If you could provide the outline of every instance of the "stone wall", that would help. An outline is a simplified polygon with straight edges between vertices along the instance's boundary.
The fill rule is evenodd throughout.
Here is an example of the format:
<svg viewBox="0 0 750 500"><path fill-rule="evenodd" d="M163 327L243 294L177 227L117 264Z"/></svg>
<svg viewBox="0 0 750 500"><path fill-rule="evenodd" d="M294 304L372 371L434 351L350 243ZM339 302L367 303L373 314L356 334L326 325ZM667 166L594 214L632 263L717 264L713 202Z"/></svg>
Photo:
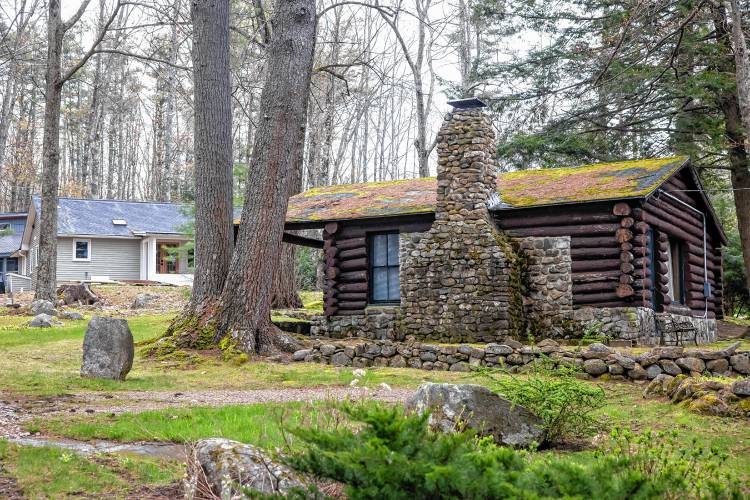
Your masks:
<svg viewBox="0 0 750 500"><path fill-rule="evenodd" d="M564 237L530 237L517 239L519 252L523 261L524 274L523 279L525 287L524 295L526 318L533 335L545 334L552 336L551 330L558 329L562 334L566 325L572 318L573 308L571 266L570 237Z"/></svg>
<svg viewBox="0 0 750 500"><path fill-rule="evenodd" d="M316 341L311 348L295 352L292 358L296 361L318 362L340 366L367 367L372 366L407 367L429 370L469 371L473 367L506 367L516 372L544 355L557 364L568 364L578 366L586 373L593 377L603 377L621 380L651 380L662 374L696 376L706 374L729 377L750 375L750 351L737 351L739 342L722 350L687 349L675 346L662 347L637 355L611 349L603 344L593 344L585 348L574 348L562 346L551 340L544 340L533 346L527 346L506 338L502 343L494 343L479 347L468 345L439 345L415 342L396 342L388 340L359 342L355 344Z"/></svg>
<svg viewBox="0 0 750 500"><path fill-rule="evenodd" d="M514 269L516 258L508 239L498 232L488 213L487 202L496 190L496 170L494 156L494 133L489 119L480 110L456 110L447 116L438 135L438 157L437 196L435 221L429 231L402 237L401 260L401 312L397 327L403 336L452 342L489 342L518 329L523 317L519 283L514 290Z"/></svg>
<svg viewBox="0 0 750 500"><path fill-rule="evenodd" d="M311 336L324 336L338 339L345 338L357 338L403 340L403 336L398 335L394 328L394 323L399 310L399 306L387 306L383 307L369 306L364 310L362 314L333 316L328 318L321 316L313 318L310 332Z"/></svg>

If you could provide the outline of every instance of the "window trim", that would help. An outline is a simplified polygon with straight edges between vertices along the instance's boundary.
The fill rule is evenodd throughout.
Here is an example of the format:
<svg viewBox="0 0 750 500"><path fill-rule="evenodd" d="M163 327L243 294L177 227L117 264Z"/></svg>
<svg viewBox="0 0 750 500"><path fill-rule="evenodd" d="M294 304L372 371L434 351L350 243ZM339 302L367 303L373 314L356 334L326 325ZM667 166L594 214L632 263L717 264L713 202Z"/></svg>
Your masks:
<svg viewBox="0 0 750 500"><path fill-rule="evenodd" d="M367 256L368 278L368 305L383 306L389 306L400 305L401 301L400 284L400 251L399 254L399 261L397 266L377 266L379 268L383 267L387 269L393 267L397 267L399 278L399 296L397 300L378 300L374 298L374 271L376 267L373 264L373 247L376 236L390 235L394 234L398 236L399 246L400 248L400 232L396 230L385 231L367 232Z"/></svg>
<svg viewBox="0 0 750 500"><path fill-rule="evenodd" d="M684 242L680 239L668 236L667 266L668 270L667 274L668 280L669 295L672 302L677 305L685 305L686 301L686 275L685 270L686 260L685 255L686 251ZM674 263L673 251L676 255L678 261ZM677 285L679 288L679 297L676 289ZM675 267L678 272L675 277Z"/></svg>
<svg viewBox="0 0 750 500"><path fill-rule="evenodd" d="M91 239L73 239L72 246L72 261L77 262L90 262L92 255L92 243ZM76 255L76 247L78 242L85 242L87 245L87 258L78 258Z"/></svg>

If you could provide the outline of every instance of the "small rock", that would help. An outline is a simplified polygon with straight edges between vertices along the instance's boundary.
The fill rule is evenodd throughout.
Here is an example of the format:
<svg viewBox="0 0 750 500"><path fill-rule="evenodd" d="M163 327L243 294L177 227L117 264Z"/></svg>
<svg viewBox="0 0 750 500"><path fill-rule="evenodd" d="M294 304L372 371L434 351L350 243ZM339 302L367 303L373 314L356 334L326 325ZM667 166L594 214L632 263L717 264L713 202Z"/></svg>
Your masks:
<svg viewBox="0 0 750 500"><path fill-rule="evenodd" d="M199 441L195 446L195 451L192 459L195 465L188 469L194 472L187 478L186 497L194 497L207 486L216 495L221 498L247 498L247 490L264 495L283 495L293 488L307 488L304 479L294 471L273 459L264 452L254 446L220 438L212 438Z"/></svg>
<svg viewBox="0 0 750 500"><path fill-rule="evenodd" d="M646 370L647 379L655 379L658 375L662 374L662 368L658 365L660 364L651 364Z"/></svg>
<svg viewBox="0 0 750 500"><path fill-rule="evenodd" d="M609 373L613 375L622 375L624 372L624 367L619 364L614 363L616 364L609 364L608 367Z"/></svg>
<svg viewBox="0 0 750 500"><path fill-rule="evenodd" d="M721 359L711 360L706 362L706 367L710 372L723 373L727 371L729 367L729 361L725 358L719 358Z"/></svg>
<svg viewBox="0 0 750 500"><path fill-rule="evenodd" d="M662 359L659 363L664 372L668 374L673 376L680 375L682 372L681 368L673 361L669 359Z"/></svg>
<svg viewBox="0 0 750 500"><path fill-rule="evenodd" d="M636 363L632 369L628 371L628 377L634 380L643 380L647 378L647 373L645 369L641 365Z"/></svg>
<svg viewBox="0 0 750 500"><path fill-rule="evenodd" d="M601 359L587 359L584 363L583 369L587 373L591 375L596 376L606 373L608 371L608 367L606 363Z"/></svg>
<svg viewBox="0 0 750 500"><path fill-rule="evenodd" d="M66 310L61 313L59 317L63 319L72 320L84 320L84 316L78 312L74 311L68 311Z"/></svg>
<svg viewBox="0 0 750 500"><path fill-rule="evenodd" d="M750 378L746 378L748 379L739 380L732 383L731 389L734 394L738 396L750 396Z"/></svg>
<svg viewBox="0 0 750 500"><path fill-rule="evenodd" d="M582 352L582 357L585 359L605 359L611 352L609 348L603 344L599 343L593 343L589 345L587 350Z"/></svg>
<svg viewBox="0 0 750 500"><path fill-rule="evenodd" d="M632 358L619 353L615 353L614 358L617 363L625 369L629 370L635 368L636 361Z"/></svg>
<svg viewBox="0 0 750 500"><path fill-rule="evenodd" d="M643 392L643 396L646 397L650 395L661 395L666 394L668 385L675 377L662 373L656 376L649 384Z"/></svg>
<svg viewBox="0 0 750 500"><path fill-rule="evenodd" d="M350 366L353 360L342 351L335 354L331 357L331 365L336 366Z"/></svg>
<svg viewBox="0 0 750 500"><path fill-rule="evenodd" d="M333 355L336 351L337 348L336 345L330 344L322 344L319 349L319 352L324 356L329 356Z"/></svg>
<svg viewBox="0 0 750 500"><path fill-rule="evenodd" d="M520 349L524 346L523 345L522 343L517 341L511 337L506 337L502 342L502 344L510 347L515 350Z"/></svg>
<svg viewBox="0 0 750 500"><path fill-rule="evenodd" d="M513 348L507 345L499 344L489 344L485 347L485 351L487 354L498 355L507 355L513 353Z"/></svg>
<svg viewBox="0 0 750 500"><path fill-rule="evenodd" d="M293 361L304 361L306 357L312 353L313 351L310 349L302 349L304 350L299 350L293 353L292 357Z"/></svg>
<svg viewBox="0 0 750 500"><path fill-rule="evenodd" d="M521 406L507 401L483 386L468 384L440 384L428 383L420 386L416 393L408 399L405 405L406 411L421 414L429 410L430 414L428 422L431 427L442 432L454 432L465 427L473 430L482 436L491 436L497 444L518 447L529 447L533 442L541 443L544 437L542 420Z"/></svg>
<svg viewBox="0 0 750 500"><path fill-rule="evenodd" d="M30 311L33 316L44 314L55 317L59 315L59 313L52 302L47 300L40 299L36 299L31 302L30 307Z"/></svg>
<svg viewBox="0 0 750 500"><path fill-rule="evenodd" d="M29 327L40 328L47 328L55 326L62 326L63 324L55 320L53 316L44 313L40 313L35 316L29 323Z"/></svg>
<svg viewBox="0 0 750 500"><path fill-rule="evenodd" d="M134 355L134 348L133 337L126 320L106 317L93 317L88 325L83 344L83 359L80 374L84 377L124 380L132 366Z"/></svg>
<svg viewBox="0 0 750 500"><path fill-rule="evenodd" d="M678 358L675 362L679 367L691 372L695 372L702 373L705 369L705 363L703 360L693 357L685 357L683 358Z"/></svg>
<svg viewBox="0 0 750 500"><path fill-rule="evenodd" d="M154 301L159 298L159 295L147 293L139 293L135 298L131 306L132 309L138 309L147 308Z"/></svg>
<svg viewBox="0 0 750 500"><path fill-rule="evenodd" d="M390 359L389 364L390 367L401 368L403 368L407 366L407 364L406 360L403 356L399 355L397 355Z"/></svg>
<svg viewBox="0 0 750 500"><path fill-rule="evenodd" d="M675 359L679 358L683 356L684 348L677 346L665 346L655 348L652 352L657 355L662 359Z"/></svg>
<svg viewBox="0 0 750 500"><path fill-rule="evenodd" d="M470 367L468 363L461 361L462 362L457 362L452 365L451 366L449 370L449 371L456 372L468 372L470 371Z"/></svg>
<svg viewBox="0 0 750 500"><path fill-rule="evenodd" d="M746 352L737 354L730 356L730 362L733 369L739 373L744 374L750 374L750 353Z"/></svg>
<svg viewBox="0 0 750 500"><path fill-rule="evenodd" d="M658 354L651 351L643 353L636 358L637 363L642 367L646 367L650 365L658 362L660 358Z"/></svg>

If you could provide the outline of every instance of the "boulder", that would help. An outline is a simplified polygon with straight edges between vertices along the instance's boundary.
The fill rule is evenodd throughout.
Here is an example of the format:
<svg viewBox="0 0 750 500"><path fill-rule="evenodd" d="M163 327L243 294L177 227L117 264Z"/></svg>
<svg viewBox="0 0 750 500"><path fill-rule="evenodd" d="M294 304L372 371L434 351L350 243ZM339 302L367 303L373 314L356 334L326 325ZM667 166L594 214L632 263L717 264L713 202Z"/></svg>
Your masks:
<svg viewBox="0 0 750 500"><path fill-rule="evenodd" d="M430 415L428 422L433 429L445 432L461 430L462 425L482 436L491 436L497 444L518 447L529 447L533 442L540 443L544 440L543 421L523 407L502 398L484 386L469 384L445 384L427 383L420 386L416 393L406 401L405 407L408 412L415 412L419 414L429 411Z"/></svg>
<svg viewBox="0 0 750 500"><path fill-rule="evenodd" d="M662 374L662 369L658 364L654 364L649 366L646 370L646 375L648 380L655 379L658 375Z"/></svg>
<svg viewBox="0 0 750 500"><path fill-rule="evenodd" d="M390 359L389 364L390 367L401 368L403 368L407 366L407 362L405 358L401 355L397 355Z"/></svg>
<svg viewBox="0 0 750 500"><path fill-rule="evenodd" d="M84 377L124 380L132 366L134 355L134 348L133 337L126 320L106 317L94 317L89 321L83 344L83 360L80 373Z"/></svg>
<svg viewBox="0 0 750 500"><path fill-rule="evenodd" d="M652 352L657 355L662 359L677 359L683 357L684 349L683 347L675 346L663 346L655 348Z"/></svg>
<svg viewBox="0 0 750 500"><path fill-rule="evenodd" d="M678 366L683 369L691 372L695 372L702 373L705 369L705 362L702 360L695 357L682 357L684 358L679 358L675 361Z"/></svg>
<svg viewBox="0 0 750 500"><path fill-rule="evenodd" d="M455 363L451 365L449 371L456 372L470 372L471 370L470 365L465 362L461 361Z"/></svg>
<svg viewBox="0 0 750 500"><path fill-rule="evenodd" d="M629 370L634 368L636 363L634 359L628 356L618 353L614 353L614 360L621 366L625 369Z"/></svg>
<svg viewBox="0 0 750 500"><path fill-rule="evenodd" d="M660 360L659 354L652 351L647 352L643 353L636 358L637 363L642 367L646 367L656 363Z"/></svg>
<svg viewBox="0 0 750 500"><path fill-rule="evenodd" d="M732 383L731 390L735 395L745 397L750 396L750 378L746 378L748 379L738 380Z"/></svg>
<svg viewBox="0 0 750 500"><path fill-rule="evenodd" d="M731 414L731 410L728 404L722 400L714 393L709 393L683 403L689 410L708 415L719 416L726 416Z"/></svg>
<svg viewBox="0 0 750 500"><path fill-rule="evenodd" d="M537 346L541 351L541 352L545 354L549 354L555 352L559 352L561 349L560 344L555 341L551 339L544 339L537 344Z"/></svg>
<svg viewBox="0 0 750 500"><path fill-rule="evenodd" d="M647 378L647 373L645 369L639 364L635 364L633 368L628 371L628 377L634 380L643 380Z"/></svg>
<svg viewBox="0 0 750 500"><path fill-rule="evenodd" d="M35 315L29 323L29 327L42 328L47 328L55 326L60 326L64 325L60 322L55 320L53 316L45 313L41 313L36 315Z"/></svg>
<svg viewBox="0 0 750 500"><path fill-rule="evenodd" d="M186 484L186 498L197 498L208 487L218 498L247 498L249 493L264 495L284 495L293 488L307 489L306 481L297 473L272 458L267 454L254 446L222 438L212 438L198 441L195 446Z"/></svg>
<svg viewBox="0 0 750 500"><path fill-rule="evenodd" d="M608 371L608 367L606 363L601 359L587 359L584 363L583 369L587 373L591 375L597 376L605 373Z"/></svg>
<svg viewBox="0 0 750 500"><path fill-rule="evenodd" d="M336 351L337 348L336 345L330 344L322 344L319 349L320 353L325 356L329 356L333 355Z"/></svg>
<svg viewBox="0 0 750 500"><path fill-rule="evenodd" d="M72 320L83 320L84 316L80 313L75 311L62 311L59 316L61 319Z"/></svg>
<svg viewBox="0 0 750 500"><path fill-rule="evenodd" d="M32 315L35 316L42 314L55 317L59 315L59 313L52 302L47 300L40 299L36 299L31 302L29 309Z"/></svg>
<svg viewBox="0 0 750 500"><path fill-rule="evenodd" d="M513 348L507 345L499 344L488 344L485 348L485 353L492 355L507 355L513 353Z"/></svg>
<svg viewBox="0 0 750 500"><path fill-rule="evenodd" d="M135 298L131 306L132 309L140 309L149 307L152 302L159 298L159 296L155 294L145 293L139 293Z"/></svg>
<svg viewBox="0 0 750 500"><path fill-rule="evenodd" d="M650 395L662 395L667 393L668 387L670 383L675 378L671 376L663 373L656 376L649 384L643 392L643 396L646 397Z"/></svg>
<svg viewBox="0 0 750 500"><path fill-rule="evenodd" d="M521 342L515 340L511 337L506 337L500 344L508 346L515 350L520 349L524 346Z"/></svg>
<svg viewBox="0 0 750 500"><path fill-rule="evenodd" d="M719 359L713 360L706 362L706 367L710 372L715 373L723 373L727 371L729 367L729 361L725 358L721 358Z"/></svg>
<svg viewBox="0 0 750 500"><path fill-rule="evenodd" d="M747 375L750 374L750 353L746 352L737 354L730 356L730 362L733 369L739 373Z"/></svg>

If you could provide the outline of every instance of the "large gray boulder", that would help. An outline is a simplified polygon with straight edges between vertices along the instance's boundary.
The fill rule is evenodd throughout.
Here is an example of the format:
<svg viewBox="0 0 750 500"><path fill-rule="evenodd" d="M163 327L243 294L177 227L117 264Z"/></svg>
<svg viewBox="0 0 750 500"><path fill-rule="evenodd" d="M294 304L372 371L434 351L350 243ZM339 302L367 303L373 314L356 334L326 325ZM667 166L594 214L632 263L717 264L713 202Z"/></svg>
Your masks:
<svg viewBox="0 0 750 500"><path fill-rule="evenodd" d="M293 488L307 488L303 478L286 466L275 461L254 446L222 438L212 438L199 441L195 446L194 453L187 480L185 495L188 499L205 497L206 489L210 489L212 493L223 499L250 498L248 490L266 495L283 495Z"/></svg>
<svg viewBox="0 0 750 500"><path fill-rule="evenodd" d="M159 295L147 293L139 293L135 298L131 306L132 309L141 309L149 307L151 303L158 299Z"/></svg>
<svg viewBox="0 0 750 500"><path fill-rule="evenodd" d="M53 303L50 301L41 299L37 299L32 301L30 305L30 311L33 316L44 314L55 317L59 314Z"/></svg>
<svg viewBox="0 0 750 500"><path fill-rule="evenodd" d="M81 369L81 376L85 377L124 380L132 366L134 355L134 346L133 337L126 320L106 317L93 317L88 325L83 346L83 359Z"/></svg>
<svg viewBox="0 0 750 500"><path fill-rule="evenodd" d="M42 328L47 328L55 326L60 326L64 325L58 321L56 321L54 317L48 314L44 313L36 314L29 323L29 327Z"/></svg>
<svg viewBox="0 0 750 500"><path fill-rule="evenodd" d="M413 396L406 401L405 406L407 412L420 414L430 412L428 423L433 429L443 432L454 432L464 426L482 436L492 436L497 444L518 447L529 447L533 442L542 443L544 439L543 421L523 407L502 398L484 386L469 384L449 384L427 383L421 385Z"/></svg>

